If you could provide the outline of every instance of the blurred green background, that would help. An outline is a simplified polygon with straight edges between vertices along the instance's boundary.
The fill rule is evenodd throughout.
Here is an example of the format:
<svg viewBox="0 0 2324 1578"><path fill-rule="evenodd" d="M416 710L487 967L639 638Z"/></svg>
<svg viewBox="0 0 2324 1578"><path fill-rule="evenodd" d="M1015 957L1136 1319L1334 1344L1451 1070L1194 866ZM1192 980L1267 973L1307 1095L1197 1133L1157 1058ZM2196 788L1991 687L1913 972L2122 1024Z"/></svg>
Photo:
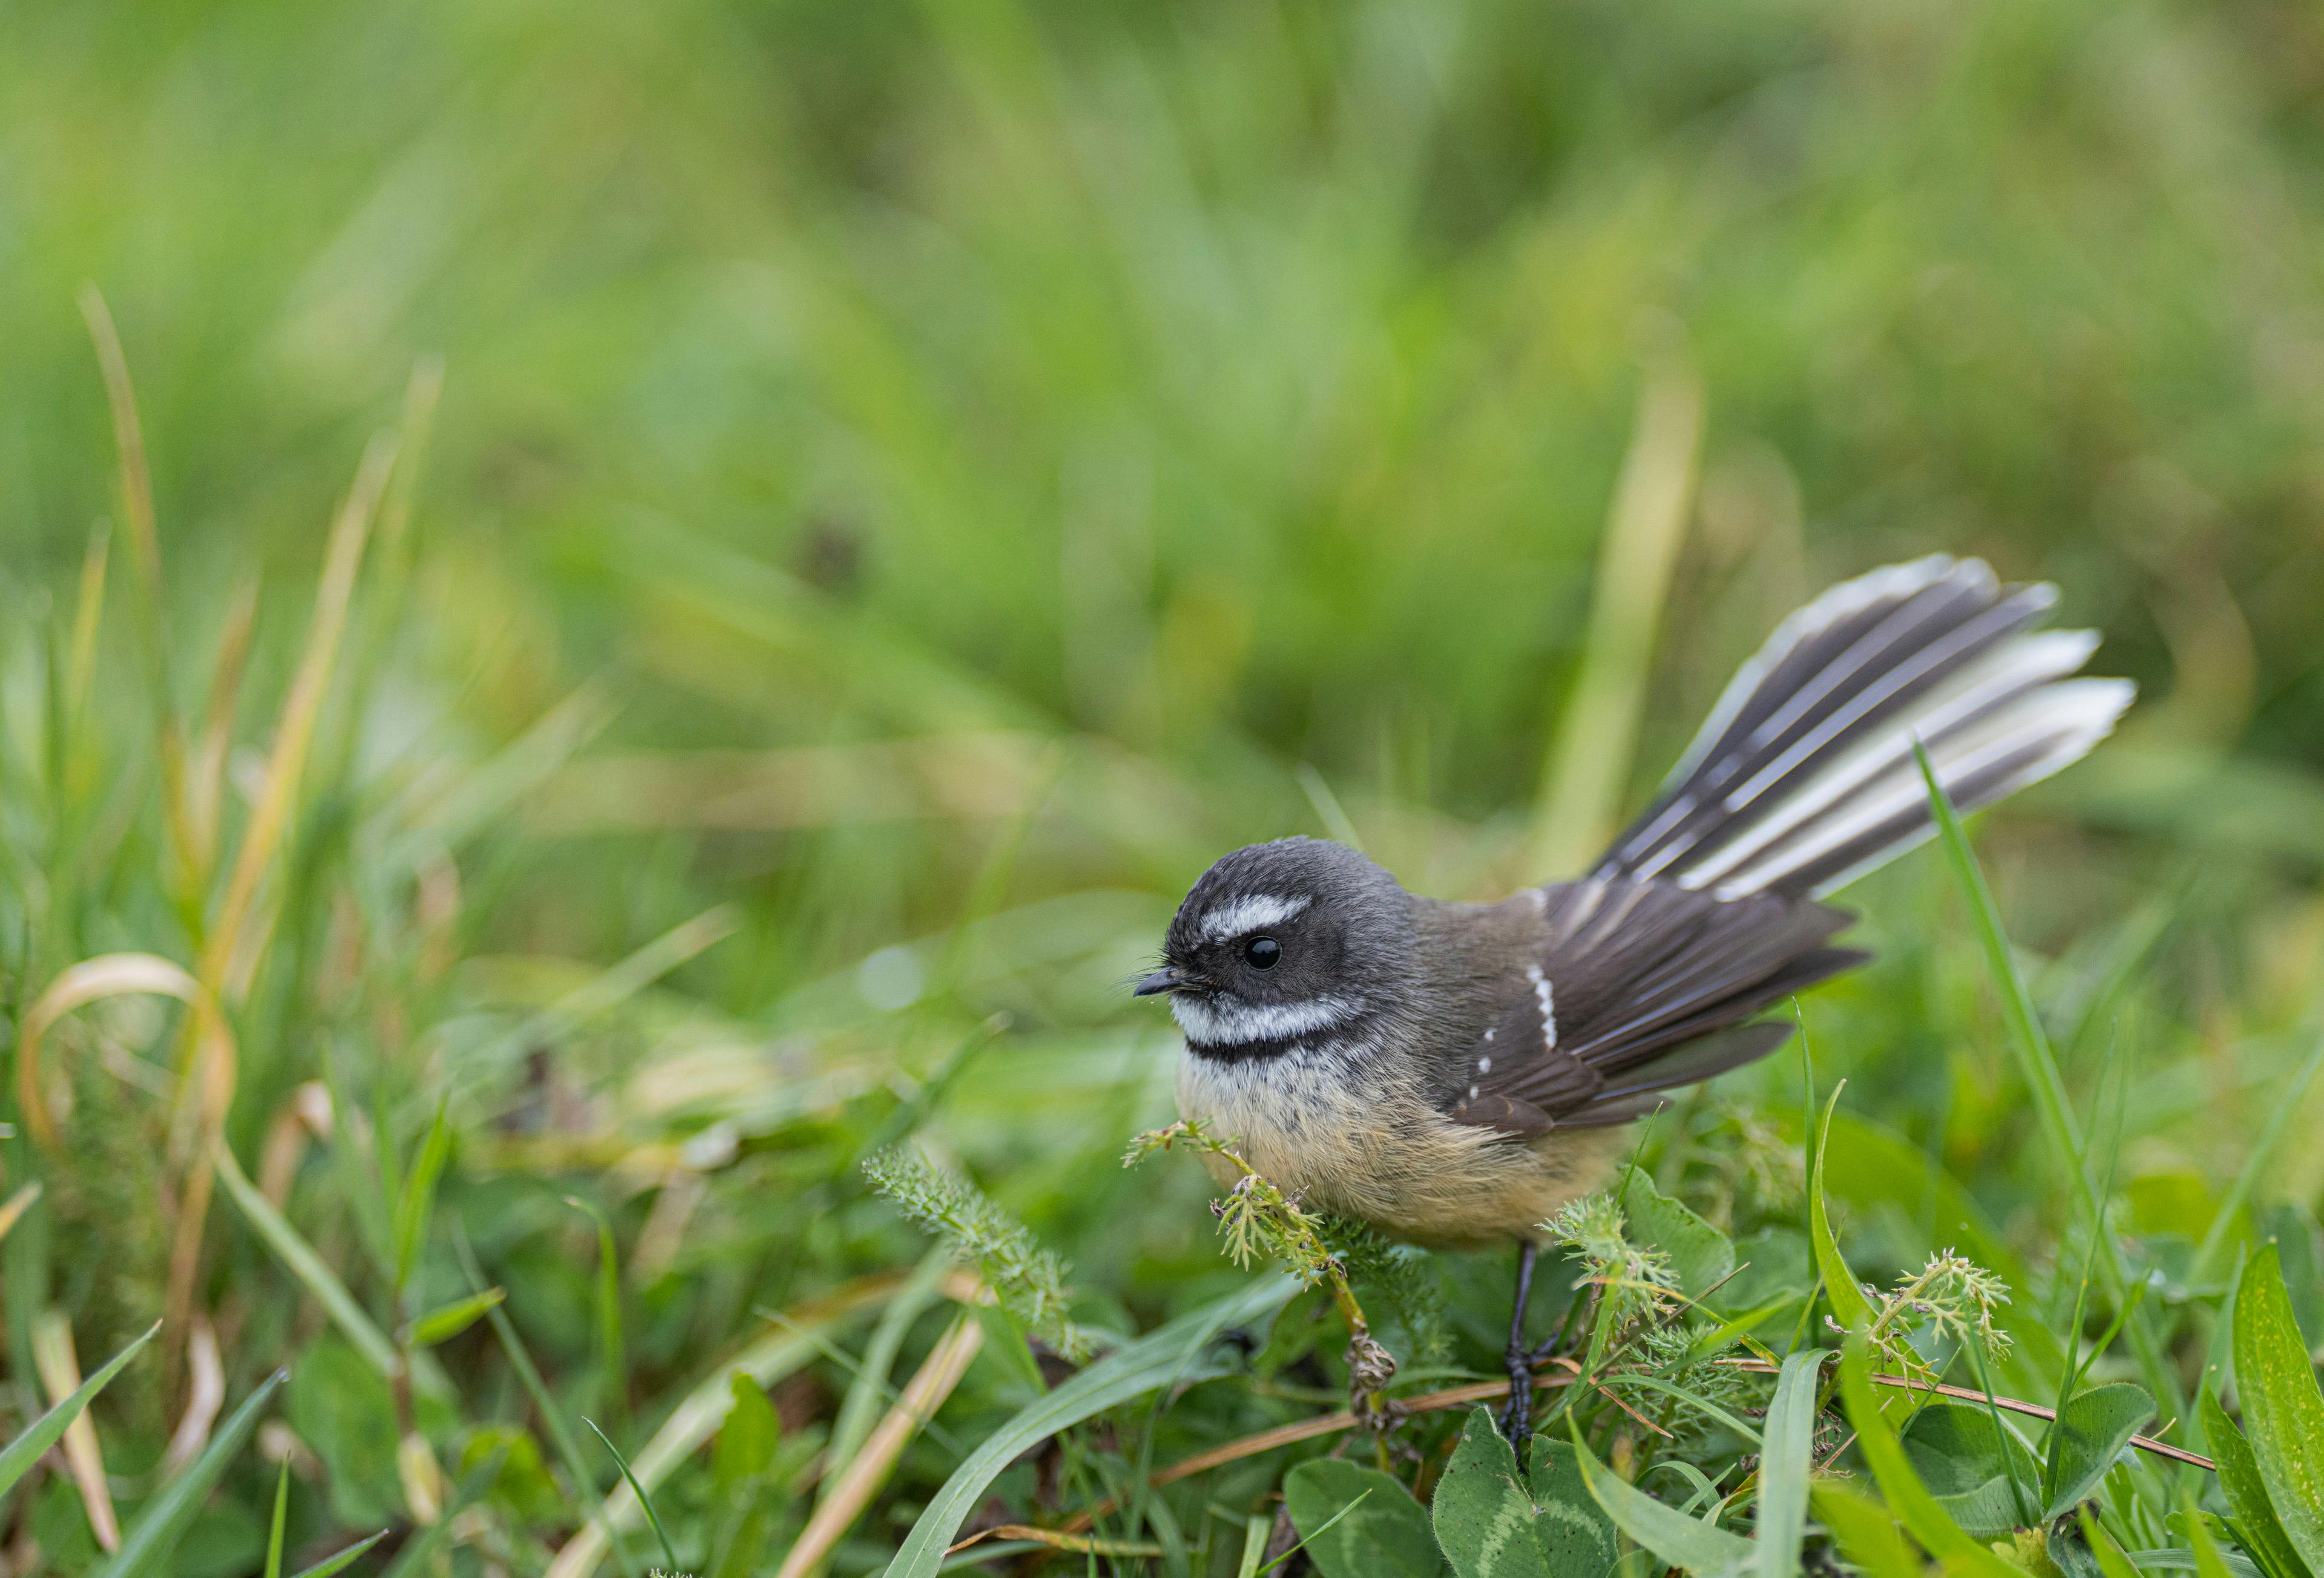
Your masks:
<svg viewBox="0 0 2324 1578"><path fill-rule="evenodd" d="M308 1234L384 1326L464 1291L448 1218L401 1282L380 1224L440 1096L458 1137L442 1193L558 1387L646 1430L755 1317L919 1252L853 1170L899 1112L1069 1254L1089 1298L1141 1321L1221 1278L1192 1168L1112 1170L1125 1137L1168 1114L1167 1026L1120 994L1187 884L1229 847L1290 831L1352 831L1415 887L1466 897L1504 891L1641 801L1734 666L1788 609L1842 575L1936 549L2052 581L2144 698L2115 743L1980 833L2086 1106L2104 1067L2135 1068L2124 1175L2158 1234L2199 1224L2292 1064L2324 945L2324 20L2301 4L1468 4L446 5L14 6L0 23L0 561L11 1015L78 959L131 949L196 964L276 736L333 510L367 440L441 377L423 455L410 432L285 838L262 868L226 1136ZM69 1315L86 1365L164 1311L183 1179L175 1013L124 998L68 1021L51 1043L63 1150L11 1141L8 1181L48 1189L4 1247L17 1406L43 1311ZM1947 1162L2029 1252L2055 1226L1969 937L1927 855L1859 893L1880 966L1810 1002L1820 1064L1855 1076L1850 1104ZM219 1334L231 1389L337 1341L222 1203L189 1285ZM101 289L135 376L160 530L158 612L136 598L104 390L76 292ZM309 1532L404 1519L392 1445L331 1445L332 1371L315 1359L297 1466L331 1493ZM174 853L145 644L165 709L217 752L225 849L206 865ZM133 1503L186 1401L181 1359L110 1416L105 1447ZM591 1332L594 1229L558 1202L577 1190L616 1219L630 1346L615 1363ZM448 1462L512 1394L481 1326L452 1362L477 1411L418 1424ZM1670 488L1666 572L1624 579L1624 460ZM2312 1206L2324 1170L2304 1115L2263 1196ZM91 1537L61 1475L29 1499L51 1553ZM258 1478L211 1533L217 1572L247 1571ZM1011 1027L936 1100L923 1078L995 1011ZM73 669L90 543L108 543L105 612ZM297 1149L297 1092L322 1085L343 1115ZM571 1522L507 1512L510 1554L557 1544ZM1744 1098L1796 1104L1796 1067L1730 1080ZM898 1531L875 1513L841 1565L872 1566ZM253 610L248 675L220 680L242 608ZM1589 683L1612 699L1593 723L1567 705Z"/></svg>

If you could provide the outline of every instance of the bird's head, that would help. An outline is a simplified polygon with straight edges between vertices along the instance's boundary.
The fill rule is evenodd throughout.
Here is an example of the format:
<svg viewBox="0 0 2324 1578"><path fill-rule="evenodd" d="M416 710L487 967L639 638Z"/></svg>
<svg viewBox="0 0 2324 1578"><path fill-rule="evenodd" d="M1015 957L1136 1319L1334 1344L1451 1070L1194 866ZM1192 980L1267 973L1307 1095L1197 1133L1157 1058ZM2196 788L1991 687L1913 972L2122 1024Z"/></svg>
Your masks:
<svg viewBox="0 0 2324 1578"><path fill-rule="evenodd" d="M1409 897L1388 873L1352 849L1330 841L1294 838L1243 848L1220 859L1194 884L1165 937L1163 967L1137 985L1137 995L1168 994L1172 1012L1194 1052L1223 1057L1266 1055L1309 1037L1345 1033L1401 991L1411 973L1416 940Z"/></svg>

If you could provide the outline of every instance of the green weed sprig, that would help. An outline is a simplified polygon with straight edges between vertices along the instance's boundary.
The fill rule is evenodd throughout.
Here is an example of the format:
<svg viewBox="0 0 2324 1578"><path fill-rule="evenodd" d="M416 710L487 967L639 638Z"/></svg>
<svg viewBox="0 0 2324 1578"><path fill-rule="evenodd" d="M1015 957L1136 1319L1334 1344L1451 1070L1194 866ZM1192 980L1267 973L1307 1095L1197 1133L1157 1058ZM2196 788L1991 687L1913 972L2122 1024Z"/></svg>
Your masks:
<svg viewBox="0 0 2324 1578"><path fill-rule="evenodd" d="M1351 1410L1367 1429L1382 1435L1402 1421L1403 1410L1380 1395L1397 1372L1395 1358L1370 1334L1369 1322L1352 1289L1350 1264L1327 1236L1339 1231L1324 1217L1312 1213L1198 1123L1183 1120L1135 1137L1124 1155L1123 1166L1133 1167L1153 1153L1180 1144L1226 1160L1239 1176L1213 1206L1227 1242L1227 1252L1238 1267L1247 1268L1263 1256L1279 1260L1312 1287L1327 1288L1350 1332Z"/></svg>
<svg viewBox="0 0 2324 1578"><path fill-rule="evenodd" d="M1030 1230L965 1179L939 1168L908 1147L894 1147L866 1158L862 1169L871 1185L922 1230L944 1240L960 1255L973 1261L1001 1309L1070 1362L1084 1362L1095 1349L1090 1335L1070 1319L1071 1294L1065 1281L1068 1266L1056 1252L1038 1245Z"/></svg>

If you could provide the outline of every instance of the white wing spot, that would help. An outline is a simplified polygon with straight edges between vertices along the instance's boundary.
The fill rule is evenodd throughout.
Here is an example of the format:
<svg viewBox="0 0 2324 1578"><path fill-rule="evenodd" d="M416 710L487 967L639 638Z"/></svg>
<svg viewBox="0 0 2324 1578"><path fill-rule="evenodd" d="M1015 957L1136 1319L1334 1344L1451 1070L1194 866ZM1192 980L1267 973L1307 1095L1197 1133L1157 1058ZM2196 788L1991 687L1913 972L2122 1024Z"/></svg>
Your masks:
<svg viewBox="0 0 2324 1578"><path fill-rule="evenodd" d="M1554 1051L1557 1045L1557 1031L1554 1014L1553 990L1550 983L1538 966L1527 966L1526 975L1536 995L1543 1023L1545 1047Z"/></svg>
<svg viewBox="0 0 2324 1578"><path fill-rule="evenodd" d="M1468 1098L1472 1101L1478 1099L1480 1092L1480 1087L1472 1084L1468 1089Z"/></svg>
<svg viewBox="0 0 2324 1578"><path fill-rule="evenodd" d="M1484 1032L1483 1039L1488 1042L1493 1041L1496 1035L1496 1027L1488 1026Z"/></svg>
<svg viewBox="0 0 2324 1578"><path fill-rule="evenodd" d="M1478 1063L1479 1073L1489 1073L1492 1067L1492 1060L1489 1054L1480 1057Z"/></svg>

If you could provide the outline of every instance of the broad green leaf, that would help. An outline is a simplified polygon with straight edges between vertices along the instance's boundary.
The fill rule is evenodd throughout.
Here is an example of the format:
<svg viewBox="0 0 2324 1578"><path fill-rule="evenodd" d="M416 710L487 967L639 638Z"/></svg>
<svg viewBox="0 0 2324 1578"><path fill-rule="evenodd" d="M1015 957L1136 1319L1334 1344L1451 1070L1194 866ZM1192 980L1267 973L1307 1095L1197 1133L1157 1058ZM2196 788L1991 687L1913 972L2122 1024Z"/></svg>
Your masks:
<svg viewBox="0 0 2324 1578"><path fill-rule="evenodd" d="M416 1346L433 1346L458 1335L505 1298L504 1289L494 1288L431 1310L411 1322L405 1334L408 1344Z"/></svg>
<svg viewBox="0 0 2324 1578"><path fill-rule="evenodd" d="M288 1372L278 1370L267 1378L222 1426L195 1458L148 1503L124 1534L118 1552L97 1571L105 1578L134 1578L166 1573L168 1560L214 1486L255 1428L262 1413L287 1378Z"/></svg>
<svg viewBox="0 0 2324 1578"><path fill-rule="evenodd" d="M1863 1333L1850 1332L1841 1363L1841 1391L1850 1423L1858 1432L1858 1447L1887 1504L1905 1528L1931 1554L1962 1573L1983 1578L2009 1578L2017 1571L1956 1524L1919 1478L1892 1427L1881 1413L1880 1400L1875 1394Z"/></svg>
<svg viewBox="0 0 2324 1578"><path fill-rule="evenodd" d="M2282 1201L2271 1206L2261 1216L2259 1237L2277 1243L2282 1271L2301 1334L2312 1350L2324 1343L2324 1257L2319 1251L2319 1225L2307 1206L2296 1201ZM2279 1111L2288 1103L2297 1111L2299 1091L2295 1088L2276 1098ZM2324 1039L2319 1039L2318 1055L2324 1056Z"/></svg>
<svg viewBox="0 0 2324 1578"><path fill-rule="evenodd" d="M2292 1543L2276 1515L2251 1445L2222 1408L2215 1395L2206 1389L2200 1400L2206 1445L2215 1463L2220 1488L2234 1515L2238 1538L2270 1578L2310 1578L2310 1569Z"/></svg>
<svg viewBox="0 0 2324 1578"><path fill-rule="evenodd" d="M2233 1336L2235 1375L2246 1432L2272 1505L2290 1542L2311 1571L2324 1565L2324 1390L2320 1390L2271 1244L2248 1261L2237 1283Z"/></svg>
<svg viewBox="0 0 2324 1578"><path fill-rule="evenodd" d="M743 1578L759 1567L770 1535L778 1499L775 1488L762 1482L772 1465L780 1439L780 1421L764 1390L752 1376L739 1371L731 1378L732 1404L720 1426L712 1460L714 1488L726 1504L708 1578Z"/></svg>
<svg viewBox="0 0 2324 1578"><path fill-rule="evenodd" d="M1678 1277L1680 1289L1690 1298L1700 1299L1733 1272L1736 1262L1735 1250L1729 1237L1684 1205L1660 1193L1644 1171L1633 1168L1626 1176L1619 1199L1633 1242L1665 1252Z"/></svg>
<svg viewBox="0 0 2324 1578"><path fill-rule="evenodd" d="M1204 1368L1204 1355L1220 1331L1270 1317L1300 1289L1296 1280L1277 1275L1262 1278L1234 1294L1197 1308L1134 1342L1126 1344L1019 1411L993 1433L958 1466L920 1515L886 1570L887 1578L934 1578L960 1528L998 1475L1026 1449L1094 1415L1138 1397L1212 1373Z"/></svg>
<svg viewBox="0 0 2324 1578"><path fill-rule="evenodd" d="M1616 1529L1589 1491L1572 1445L1536 1433L1532 1442L1529 1482L1536 1508L1535 1534L1553 1573L1559 1578L1601 1578L1615 1566L1619 1548Z"/></svg>
<svg viewBox="0 0 2324 1578"><path fill-rule="evenodd" d="M1792 1578L1797 1572L1807 1508L1820 1375L1828 1350L1803 1350L1785 1356L1765 1423L1758 1514L1755 1534L1757 1578Z"/></svg>
<svg viewBox="0 0 2324 1578"><path fill-rule="evenodd" d="M301 1571L294 1578L331 1578L344 1570L384 1538L389 1531L383 1529L319 1562Z"/></svg>
<svg viewBox="0 0 2324 1578"><path fill-rule="evenodd" d="M750 1495L749 1502L733 1516L716 1551L706 1578L751 1578L763 1566L766 1548L778 1509L776 1493L770 1490Z"/></svg>
<svg viewBox="0 0 2324 1578"><path fill-rule="evenodd" d="M1480 1407L1471 1412L1451 1461L1438 1484L1431 1505L1435 1539L1459 1578L1564 1578L1551 1568L1536 1534L1535 1503L1512 1452L1486 1408Z"/></svg>
<svg viewBox="0 0 2324 1578"><path fill-rule="evenodd" d="M731 1494L740 1484L769 1470L780 1440L780 1421L766 1393L752 1376L738 1372L731 1380L733 1403L721 1426L713 1454L714 1484L722 1495Z"/></svg>
<svg viewBox="0 0 2324 1578"><path fill-rule="evenodd" d="M1732 1573L1749 1564L1755 1554L1752 1541L1681 1513L1626 1482L1596 1461L1569 1418L1578 1465L1591 1495L1621 1531L1665 1562L1698 1574L1712 1575Z"/></svg>
<svg viewBox="0 0 2324 1578"><path fill-rule="evenodd" d="M1925 1578L1924 1565L1888 1509L1871 1498L1836 1481L1824 1481L1812 1487L1812 1500L1817 1518L1833 1533L1845 1555L1872 1578Z"/></svg>
<svg viewBox="0 0 2324 1578"><path fill-rule="evenodd" d="M404 1515L403 1492L397 1455L400 1433L393 1390L350 1344L327 1332L310 1344L293 1364L282 1406L289 1424L327 1468L324 1479L334 1519L342 1528L366 1528L383 1526Z"/></svg>
<svg viewBox="0 0 2324 1578"><path fill-rule="evenodd" d="M2045 1521L2056 1519L2093 1491L2137 1431L2155 1417L2154 1400L2142 1389L2126 1381L2089 1389L2076 1395L2064 1408L2052 1428L2057 1447L2057 1482L2042 1514Z"/></svg>
<svg viewBox="0 0 2324 1578"><path fill-rule="evenodd" d="M60 1438L94 1397L111 1382L161 1328L159 1321L127 1344L71 1393L43 1414L0 1451L0 1495L5 1495Z"/></svg>
<svg viewBox="0 0 2324 1578"><path fill-rule="evenodd" d="M1293 1469L1283 1482L1287 1509L1310 1558L1323 1578L1436 1578L1445 1565L1431 1529L1430 1516L1395 1476L1373 1468L1332 1459L1314 1459Z"/></svg>
<svg viewBox="0 0 2324 1578"><path fill-rule="evenodd" d="M2038 1518L2041 1466L2022 1437L1983 1406L1939 1402L1922 1407L1902 1431L1900 1442L1915 1472L1945 1513L1973 1538L1992 1539ZM2027 1501L2022 1509L2017 1497L2021 1487Z"/></svg>
<svg viewBox="0 0 2324 1578"><path fill-rule="evenodd" d="M1874 1316L1871 1305L1840 1254L1830 1225L1824 1184L1825 1157L1832 1115L1841 1095L1841 1087L1835 1088L1819 1125L1813 1167L1808 1188L1811 1226L1811 1242L1816 1265L1833 1311L1842 1326L1852 1329L1869 1326Z"/></svg>

